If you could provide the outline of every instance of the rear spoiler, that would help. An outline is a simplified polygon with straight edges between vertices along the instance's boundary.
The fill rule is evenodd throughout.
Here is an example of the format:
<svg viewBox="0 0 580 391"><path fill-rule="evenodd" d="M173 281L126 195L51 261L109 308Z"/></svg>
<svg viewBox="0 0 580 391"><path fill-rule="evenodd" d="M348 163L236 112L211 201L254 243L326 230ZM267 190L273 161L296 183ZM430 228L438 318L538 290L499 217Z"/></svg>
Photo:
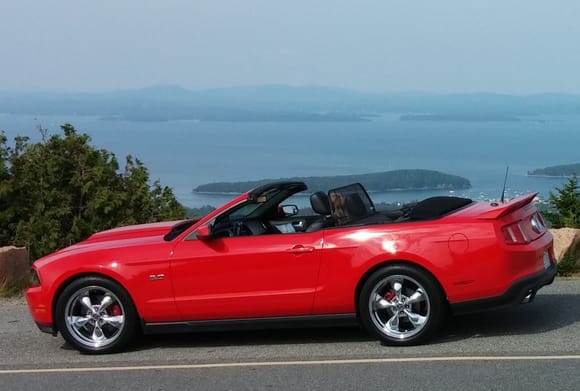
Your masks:
<svg viewBox="0 0 580 391"><path fill-rule="evenodd" d="M504 204L494 204L498 207L483 213L476 218L481 219L497 219L502 217L519 209L532 202L538 193L534 193L530 194L517 197Z"/></svg>

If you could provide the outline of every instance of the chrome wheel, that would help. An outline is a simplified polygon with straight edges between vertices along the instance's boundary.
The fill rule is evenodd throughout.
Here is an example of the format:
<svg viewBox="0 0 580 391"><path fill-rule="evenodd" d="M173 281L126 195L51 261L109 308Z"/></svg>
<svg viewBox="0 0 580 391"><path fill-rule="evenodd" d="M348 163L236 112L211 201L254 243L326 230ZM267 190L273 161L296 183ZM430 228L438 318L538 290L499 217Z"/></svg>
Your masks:
<svg viewBox="0 0 580 391"><path fill-rule="evenodd" d="M125 326L125 309L122 303L116 295L108 289L98 286L88 286L80 289L71 295L65 305L65 319L66 327L71 336L80 344L92 348L103 348L115 342L119 337Z"/></svg>
<svg viewBox="0 0 580 391"><path fill-rule="evenodd" d="M379 330L389 337L399 339L408 339L421 332L426 325L429 319L431 307L429 297L424 287L414 279L408 276L400 275L391 275L379 281L374 287L370 296L369 305L369 309L372 321Z"/></svg>
<svg viewBox="0 0 580 391"><path fill-rule="evenodd" d="M402 346L409 345L415 345L427 340L438 330L445 316L446 304L444 292L435 278L425 270L410 264L394 264L384 266L373 273L364 281L358 300L359 319L366 330L386 344Z"/></svg>

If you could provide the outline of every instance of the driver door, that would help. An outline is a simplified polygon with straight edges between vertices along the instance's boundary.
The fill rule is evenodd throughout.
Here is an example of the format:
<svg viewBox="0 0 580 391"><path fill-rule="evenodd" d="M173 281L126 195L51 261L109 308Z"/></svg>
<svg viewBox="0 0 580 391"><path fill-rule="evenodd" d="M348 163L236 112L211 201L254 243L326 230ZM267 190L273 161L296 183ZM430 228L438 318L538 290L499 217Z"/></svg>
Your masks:
<svg viewBox="0 0 580 391"><path fill-rule="evenodd" d="M311 314L321 260L321 255L323 235L321 231L310 233L295 233L219 238L204 240L184 240L175 247L171 263L171 271L176 302L179 310L184 320L206 320L306 315Z"/></svg>

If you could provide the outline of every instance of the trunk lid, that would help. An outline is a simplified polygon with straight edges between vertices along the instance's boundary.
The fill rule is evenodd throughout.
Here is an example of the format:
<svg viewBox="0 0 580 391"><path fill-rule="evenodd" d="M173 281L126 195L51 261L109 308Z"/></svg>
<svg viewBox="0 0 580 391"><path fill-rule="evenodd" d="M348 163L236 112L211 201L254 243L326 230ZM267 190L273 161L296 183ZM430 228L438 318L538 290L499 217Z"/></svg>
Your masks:
<svg viewBox="0 0 580 391"><path fill-rule="evenodd" d="M523 195L515 198L503 204L493 203L489 205L493 208L481 213L478 217L478 219L498 219L511 213L532 203L532 202L538 193L533 193L531 194Z"/></svg>
<svg viewBox="0 0 580 391"><path fill-rule="evenodd" d="M454 217L475 219L492 221L497 227L500 234L506 243L512 245L527 244L537 239L545 234L547 228L533 201L538 193L533 193L517 197L505 203L491 202L480 202L453 215Z"/></svg>

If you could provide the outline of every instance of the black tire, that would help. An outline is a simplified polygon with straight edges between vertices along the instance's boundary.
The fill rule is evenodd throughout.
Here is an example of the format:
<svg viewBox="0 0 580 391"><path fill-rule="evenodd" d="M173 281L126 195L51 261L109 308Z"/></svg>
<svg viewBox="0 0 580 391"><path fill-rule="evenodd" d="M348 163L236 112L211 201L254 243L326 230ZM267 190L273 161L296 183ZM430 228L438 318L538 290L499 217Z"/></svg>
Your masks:
<svg viewBox="0 0 580 391"><path fill-rule="evenodd" d="M131 341L135 334L137 326L137 313L130 297L120 285L106 278L95 276L86 276L73 281L62 291L58 298L55 309L55 322L64 339L81 352L93 354L102 354L116 352L122 349Z"/></svg>
<svg viewBox="0 0 580 391"><path fill-rule="evenodd" d="M404 346L421 344L429 339L440 327L445 316L445 301L443 293L438 283L430 274L419 268L406 264L397 264L383 267L374 272L364 283L357 303L361 323L368 333L381 340L384 344L396 346Z"/></svg>

